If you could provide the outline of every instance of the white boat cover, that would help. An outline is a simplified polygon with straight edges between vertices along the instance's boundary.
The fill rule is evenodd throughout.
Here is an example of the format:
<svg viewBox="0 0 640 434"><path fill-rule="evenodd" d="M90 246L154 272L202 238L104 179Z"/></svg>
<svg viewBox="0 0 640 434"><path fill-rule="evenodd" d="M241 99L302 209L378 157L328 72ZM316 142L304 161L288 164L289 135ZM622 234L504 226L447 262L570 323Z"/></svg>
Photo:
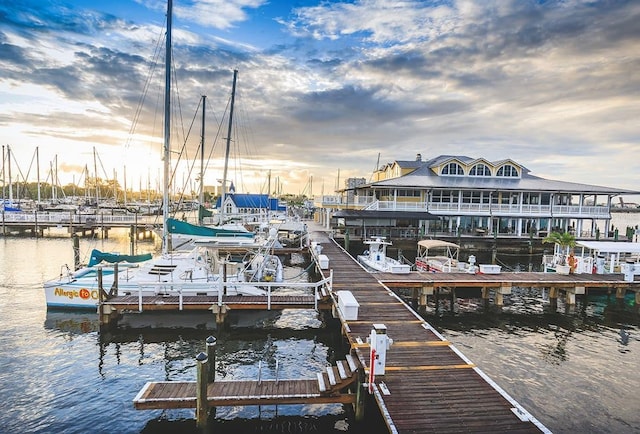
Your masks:
<svg viewBox="0 0 640 434"><path fill-rule="evenodd" d="M426 240L422 240L418 241L418 245L427 249L430 249L440 247L450 247L454 248L459 249L459 245L449 242L441 240L437 240L425 239Z"/></svg>
<svg viewBox="0 0 640 434"><path fill-rule="evenodd" d="M636 253L640 254L640 243L634 242L625 242L603 241L577 241L576 246L587 248L593 250L597 252L610 253Z"/></svg>

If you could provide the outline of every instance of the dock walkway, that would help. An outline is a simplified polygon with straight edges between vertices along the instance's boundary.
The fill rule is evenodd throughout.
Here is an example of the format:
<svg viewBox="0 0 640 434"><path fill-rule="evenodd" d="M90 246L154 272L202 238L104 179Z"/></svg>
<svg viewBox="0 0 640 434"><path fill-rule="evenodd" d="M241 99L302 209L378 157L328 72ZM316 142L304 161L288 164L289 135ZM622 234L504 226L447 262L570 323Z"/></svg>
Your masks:
<svg viewBox="0 0 640 434"><path fill-rule="evenodd" d="M370 363L370 347L366 340L375 324L384 324L393 343L386 353L385 375L376 377L373 389L375 400L390 432L395 433L497 432L505 433L550 432L536 418L531 415L386 286L378 280L378 276L367 272L339 244L320 233L314 233L312 237L322 248L321 253L329 258L329 268L333 273L333 292L344 290L350 291L359 303L357 320L346 320L340 315L344 334L360 363L369 371Z"/></svg>

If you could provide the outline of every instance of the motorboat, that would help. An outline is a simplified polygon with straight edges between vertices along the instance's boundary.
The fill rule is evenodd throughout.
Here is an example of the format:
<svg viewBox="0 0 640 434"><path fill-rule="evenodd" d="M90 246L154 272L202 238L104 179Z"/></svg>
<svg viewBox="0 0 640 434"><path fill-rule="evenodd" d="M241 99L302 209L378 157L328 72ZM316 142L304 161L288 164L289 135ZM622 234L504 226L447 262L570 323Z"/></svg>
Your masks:
<svg viewBox="0 0 640 434"><path fill-rule="evenodd" d="M411 272L411 265L403 263L393 258L387 257L387 247L393 244L389 241L388 241L383 237L376 237L369 240L364 241L364 244L367 245L367 249L362 254L357 256L359 262L366 267L374 271L384 272L398 274L405 274Z"/></svg>
<svg viewBox="0 0 640 434"><path fill-rule="evenodd" d="M577 241L573 249L569 252L555 244L553 255L543 255L542 266L544 272L557 272L565 268L570 272L576 274L585 273L589 274L628 273L632 275L640 275L640 242L635 242L597 241L582 240Z"/></svg>
<svg viewBox="0 0 640 434"><path fill-rule="evenodd" d="M475 263L475 256L471 255L468 262L463 262L459 260L459 254L460 246L454 243L442 240L427 239L418 241L417 246L417 251L415 263L417 271L428 272L465 272L474 273L479 270Z"/></svg>

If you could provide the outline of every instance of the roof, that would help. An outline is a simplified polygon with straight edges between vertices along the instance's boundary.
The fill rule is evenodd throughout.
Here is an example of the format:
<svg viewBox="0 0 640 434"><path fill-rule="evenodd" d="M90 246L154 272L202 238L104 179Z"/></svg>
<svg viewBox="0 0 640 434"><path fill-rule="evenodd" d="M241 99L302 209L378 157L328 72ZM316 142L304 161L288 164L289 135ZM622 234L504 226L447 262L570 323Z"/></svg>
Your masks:
<svg viewBox="0 0 640 434"><path fill-rule="evenodd" d="M425 220L435 220L441 218L428 212L414 211L390 211L346 209L334 212L332 217L350 219L402 219Z"/></svg>
<svg viewBox="0 0 640 434"><path fill-rule="evenodd" d="M608 253L640 253L640 243L634 242L626 242L604 241L577 241L575 246L584 247L593 250L597 252Z"/></svg>
<svg viewBox="0 0 640 434"><path fill-rule="evenodd" d="M225 201L228 198L233 201L237 208L265 209L273 211L282 211L286 210L286 206L281 206L277 198L271 198L266 194L252 194L230 193L225 195ZM218 198L216 202L216 208L220 208L220 198Z"/></svg>
<svg viewBox="0 0 640 434"><path fill-rule="evenodd" d="M512 160L506 159L499 162L510 162L518 165L522 169L520 178L504 177L506 178L486 177L452 176L439 176L430 168L445 161L456 159L465 162L476 161L481 162L486 160L479 158L472 158L464 156L456 156L442 155L429 160L423 161L421 167L406 175L370 183L365 187L386 188L412 188L421 189L430 188L443 189L496 190L555 192L577 192L595 194L640 194L640 191L586 184L545 179L530 174L528 170Z"/></svg>

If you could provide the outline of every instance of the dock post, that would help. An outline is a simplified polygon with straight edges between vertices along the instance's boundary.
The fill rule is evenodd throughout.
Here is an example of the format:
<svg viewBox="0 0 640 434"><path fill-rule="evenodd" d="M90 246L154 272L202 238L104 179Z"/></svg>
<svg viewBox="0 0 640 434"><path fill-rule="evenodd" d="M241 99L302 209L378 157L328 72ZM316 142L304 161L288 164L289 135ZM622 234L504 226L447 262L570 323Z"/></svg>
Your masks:
<svg viewBox="0 0 640 434"><path fill-rule="evenodd" d="M129 235L130 251L130 255L134 256L135 252L135 248L136 230L133 224L130 227Z"/></svg>
<svg viewBox="0 0 640 434"><path fill-rule="evenodd" d="M557 309L558 295L559 291L557 287L552 287L550 288L549 289L549 293L550 311L555 312Z"/></svg>
<svg viewBox="0 0 640 434"><path fill-rule="evenodd" d="M229 308L227 305L223 304L213 304L210 309L215 314L216 320L216 325L221 326L225 323L227 315Z"/></svg>
<svg viewBox="0 0 640 434"><path fill-rule="evenodd" d="M455 287L450 287L449 290L449 296L450 308L450 312L453 313L454 311L456 299L455 291Z"/></svg>
<svg viewBox="0 0 640 434"><path fill-rule="evenodd" d="M626 292L626 288L624 287L617 287L616 290L616 297L618 300L622 300L625 298Z"/></svg>
<svg viewBox="0 0 640 434"><path fill-rule="evenodd" d="M418 301L418 309L419 313L426 313L427 308L428 304L428 296L430 295L434 295L434 289L431 285L431 287L427 286L423 286L420 290L420 293Z"/></svg>
<svg viewBox="0 0 640 434"><path fill-rule="evenodd" d="M73 246L74 264L74 270L78 270L80 267L80 263L79 242L79 238L77 234L73 232L72 237Z"/></svg>
<svg viewBox="0 0 640 434"><path fill-rule="evenodd" d="M206 427L208 416L208 403L207 390L208 384L207 380L208 360L206 353L201 352L196 356L197 366L197 379L196 402L196 423L197 427L202 428Z"/></svg>
<svg viewBox="0 0 640 434"><path fill-rule="evenodd" d="M490 295L488 287L482 287L481 290L481 295L483 300L483 304L485 309L489 307L490 297Z"/></svg>
<svg viewBox="0 0 640 434"><path fill-rule="evenodd" d="M208 381L210 383L215 381L215 372L216 350L216 345L217 339L213 336L209 336L206 340L207 356L209 360Z"/></svg>
<svg viewBox="0 0 640 434"><path fill-rule="evenodd" d="M344 240L344 249L347 251L349 251L350 240L349 237L349 229L347 228L345 229Z"/></svg>
<svg viewBox="0 0 640 434"><path fill-rule="evenodd" d="M365 374L364 369L361 365L357 372L357 386L356 395L355 410L355 418L356 422L361 422L364 420L365 412L366 398L367 394L365 392Z"/></svg>

